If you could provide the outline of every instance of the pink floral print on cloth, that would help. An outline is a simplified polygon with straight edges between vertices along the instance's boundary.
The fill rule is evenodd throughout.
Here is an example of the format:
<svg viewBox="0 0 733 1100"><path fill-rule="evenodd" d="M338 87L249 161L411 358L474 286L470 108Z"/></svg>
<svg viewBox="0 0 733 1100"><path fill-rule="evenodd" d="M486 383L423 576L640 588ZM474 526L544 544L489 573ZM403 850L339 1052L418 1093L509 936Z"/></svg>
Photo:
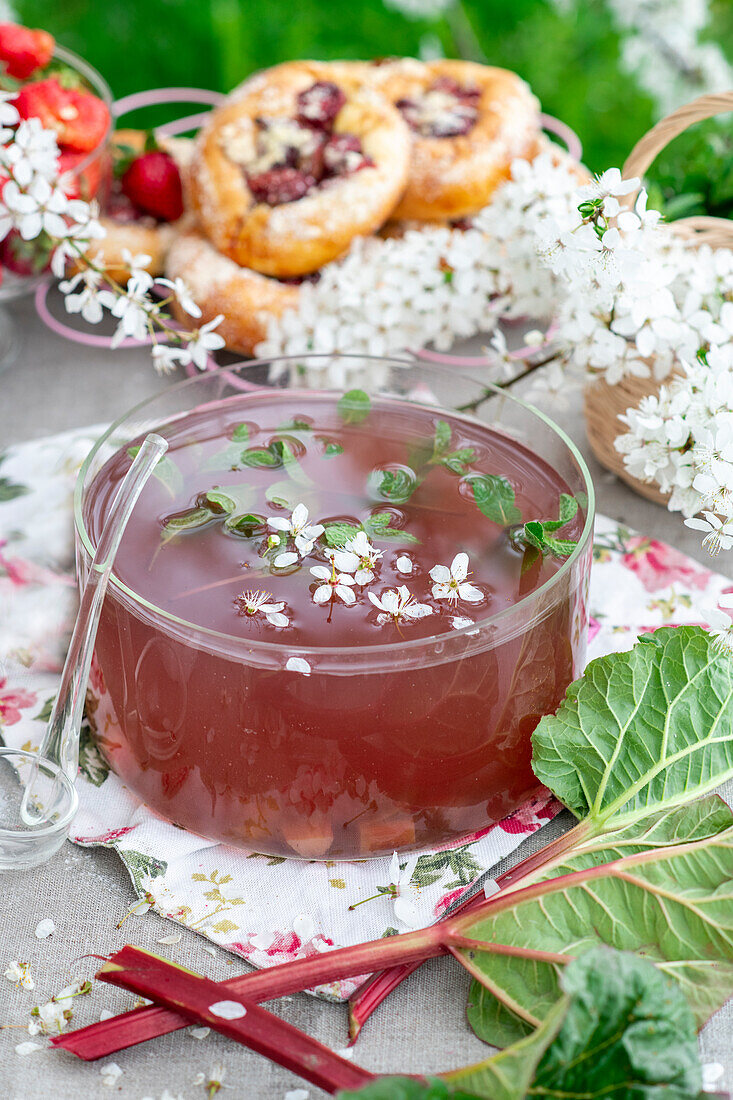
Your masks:
<svg viewBox="0 0 733 1100"><path fill-rule="evenodd" d="M259 967L406 930L399 913L423 927L443 915L478 879L556 815L561 806L546 792L526 804L504 821L454 843L400 859L396 868L385 858L359 862L306 862L242 852L177 829L149 811L108 769L86 724L82 730L79 779L80 809L71 830L76 844L114 848L127 868L138 896L148 896L157 911ZM87 429L10 448L0 459L0 732L8 744L38 747L45 728L76 603L73 575L72 496L75 473L99 430ZM647 539L599 516L590 599L589 657L631 647L638 633L670 623L705 622L705 613L732 584L662 543ZM335 1000L349 997L359 980L352 979L321 988L319 993ZM104 723L105 686L97 668L91 669L99 704L92 719ZM350 905L375 895L375 899L352 910Z"/></svg>

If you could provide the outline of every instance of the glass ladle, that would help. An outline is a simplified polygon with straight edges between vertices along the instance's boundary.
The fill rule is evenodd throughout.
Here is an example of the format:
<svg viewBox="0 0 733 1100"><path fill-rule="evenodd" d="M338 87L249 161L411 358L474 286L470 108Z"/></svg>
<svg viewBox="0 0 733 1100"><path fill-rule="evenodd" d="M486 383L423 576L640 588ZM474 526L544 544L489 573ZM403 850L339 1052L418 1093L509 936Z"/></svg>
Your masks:
<svg viewBox="0 0 733 1100"><path fill-rule="evenodd" d="M80 734L87 683L102 605L118 548L131 513L144 486L169 444L161 436L151 433L144 440L118 490L107 517L82 591L79 609L62 673L60 685L42 744L37 752L0 746L0 871L29 869L46 861L63 845L78 807L78 796L75 783L78 766Z"/></svg>

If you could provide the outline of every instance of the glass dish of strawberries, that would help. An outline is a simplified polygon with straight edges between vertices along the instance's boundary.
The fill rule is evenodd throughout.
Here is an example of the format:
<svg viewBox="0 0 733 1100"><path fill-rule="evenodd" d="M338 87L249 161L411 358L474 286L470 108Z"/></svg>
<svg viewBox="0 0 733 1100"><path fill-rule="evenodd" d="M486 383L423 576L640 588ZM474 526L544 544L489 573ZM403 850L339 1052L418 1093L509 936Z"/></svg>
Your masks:
<svg viewBox="0 0 733 1100"><path fill-rule="evenodd" d="M111 178L111 156L109 147L112 97L108 85L95 69L75 53L58 45L49 33L9 23L0 23L0 91L15 93L14 104L22 119L38 118L44 128L55 131L60 152L59 165L63 189L70 198L97 199L102 206L108 195ZM15 229L0 243L0 302L33 291L49 270L53 242L44 234L32 240L23 240Z"/></svg>

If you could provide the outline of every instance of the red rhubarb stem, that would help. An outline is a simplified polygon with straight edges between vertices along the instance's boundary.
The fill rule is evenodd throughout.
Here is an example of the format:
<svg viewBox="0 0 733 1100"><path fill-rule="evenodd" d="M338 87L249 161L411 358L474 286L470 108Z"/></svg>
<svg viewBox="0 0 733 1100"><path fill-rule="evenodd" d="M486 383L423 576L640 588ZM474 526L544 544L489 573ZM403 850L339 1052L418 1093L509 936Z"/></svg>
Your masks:
<svg viewBox="0 0 733 1100"><path fill-rule="evenodd" d="M448 953L443 938L446 930L439 924L425 929L336 950L237 976L218 984L219 999L228 994L239 995L254 1003L273 999L324 983L365 974L379 967L425 959ZM113 1054L123 1049L187 1026L188 1020L174 1010L157 1006L146 1006L75 1031L52 1037L52 1045L68 1050L86 1060L93 1060Z"/></svg>
<svg viewBox="0 0 733 1100"><path fill-rule="evenodd" d="M396 988L422 965L425 960L420 959L407 964L399 964L372 975L353 993L349 1001L349 1022L350 1046L355 1043L363 1026L380 1005ZM480 904L487 905L502 892L532 873L553 861L569 849L590 835L590 828L586 822L581 823L496 878L499 891L487 899L482 890L454 907L444 921Z"/></svg>
<svg viewBox="0 0 733 1100"><path fill-rule="evenodd" d="M97 974L97 978L158 1002L179 1014L188 1022L204 1024L300 1076L312 1084L331 1093L346 1089L357 1089L374 1080L375 1075L346 1060L302 1031L252 1002L238 997L232 1003L241 1006L242 1015L233 1019L220 1016L211 1008L224 999L221 984L185 969L148 952L128 945L112 956Z"/></svg>

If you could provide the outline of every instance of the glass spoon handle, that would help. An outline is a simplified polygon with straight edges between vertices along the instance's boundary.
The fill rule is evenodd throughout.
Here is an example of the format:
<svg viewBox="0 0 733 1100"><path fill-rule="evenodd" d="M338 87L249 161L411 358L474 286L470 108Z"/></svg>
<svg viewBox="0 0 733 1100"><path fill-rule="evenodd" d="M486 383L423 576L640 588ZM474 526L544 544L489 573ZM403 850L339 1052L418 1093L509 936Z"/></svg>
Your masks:
<svg viewBox="0 0 733 1100"><path fill-rule="evenodd" d="M79 610L74 626L55 702L38 756L58 765L74 783L78 764L79 740L87 684L100 615L115 556L131 513L144 486L168 446L167 440L152 432L144 440L117 492L103 527L82 593ZM33 788L37 773L36 768L25 788L22 809L23 817L37 823L38 818L33 809Z"/></svg>

